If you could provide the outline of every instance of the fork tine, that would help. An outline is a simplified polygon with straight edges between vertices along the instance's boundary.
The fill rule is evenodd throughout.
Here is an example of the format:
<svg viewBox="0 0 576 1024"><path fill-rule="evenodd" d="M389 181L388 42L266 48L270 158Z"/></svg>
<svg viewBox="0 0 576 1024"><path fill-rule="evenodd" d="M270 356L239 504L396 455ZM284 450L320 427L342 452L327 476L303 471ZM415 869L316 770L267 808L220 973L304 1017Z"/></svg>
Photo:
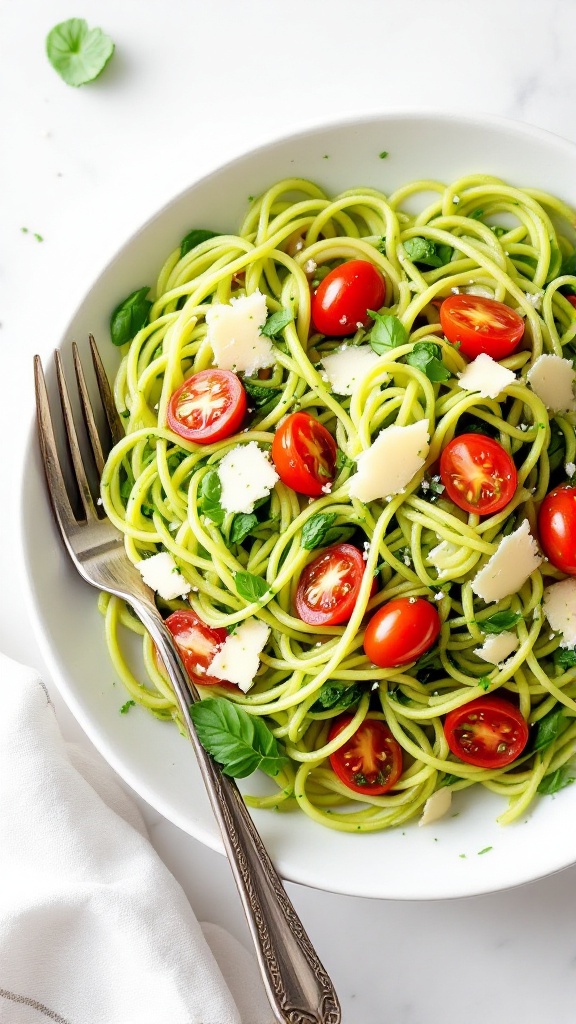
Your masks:
<svg viewBox="0 0 576 1024"><path fill-rule="evenodd" d="M96 465L98 476L101 477L104 467L105 459L100 438L96 424L82 365L79 354L77 344L73 341L72 348L73 360L84 419Z"/></svg>
<svg viewBox="0 0 576 1024"><path fill-rule="evenodd" d="M58 384L65 426L78 488L87 520L96 517L96 512L84 466L72 413L72 410L62 364L60 353L56 351L55 356Z"/></svg>
<svg viewBox="0 0 576 1024"><path fill-rule="evenodd" d="M90 333L89 340L93 363L96 376L99 393L102 401L112 440L112 445L115 445L124 438L125 434L121 420L116 408L108 379L94 337Z"/></svg>
<svg viewBox="0 0 576 1024"><path fill-rule="evenodd" d="M37 354L34 359L35 388L39 441L50 497L56 518L65 536L70 533L72 529L77 523L70 504L60 464L48 398L46 383L40 358Z"/></svg>

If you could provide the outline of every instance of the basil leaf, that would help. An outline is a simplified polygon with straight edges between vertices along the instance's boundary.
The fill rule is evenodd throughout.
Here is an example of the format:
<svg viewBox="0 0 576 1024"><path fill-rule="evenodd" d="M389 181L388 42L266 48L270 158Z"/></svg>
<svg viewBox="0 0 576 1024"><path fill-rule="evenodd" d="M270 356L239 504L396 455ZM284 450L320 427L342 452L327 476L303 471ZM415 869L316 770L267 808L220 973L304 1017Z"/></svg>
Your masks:
<svg viewBox="0 0 576 1024"><path fill-rule="evenodd" d="M551 745L559 736L566 726L566 722L562 706L555 707L539 721L537 725L535 738L532 747L533 751L540 751L545 749Z"/></svg>
<svg viewBox="0 0 576 1024"><path fill-rule="evenodd" d="M146 286L133 292L114 309L110 321L110 329L112 344L120 346L132 340L138 331L144 326L147 321L152 302L146 298L150 288Z"/></svg>
<svg viewBox="0 0 576 1024"><path fill-rule="evenodd" d="M318 713L327 710L336 710L343 711L357 705L364 691L359 684L349 684L327 681L322 687L315 702L310 709L313 712Z"/></svg>
<svg viewBox="0 0 576 1024"><path fill-rule="evenodd" d="M249 602L253 602L261 600L264 596L270 592L270 586L259 576L254 575L248 572L240 571L235 573L234 578L236 589L239 595Z"/></svg>
<svg viewBox="0 0 576 1024"><path fill-rule="evenodd" d="M221 526L224 521L225 515L224 509L220 506L221 488L221 484L217 469L211 469L202 479L199 490L199 501L201 512L217 525Z"/></svg>
<svg viewBox="0 0 576 1024"><path fill-rule="evenodd" d="M269 316L261 330L261 334L273 339L277 338L283 330L294 318L292 310L284 308Z"/></svg>
<svg viewBox="0 0 576 1024"><path fill-rule="evenodd" d="M511 629L519 622L522 617L521 613L514 612L510 610L495 613L485 619L476 621L476 623L483 632L490 634L497 634Z"/></svg>
<svg viewBox="0 0 576 1024"><path fill-rule="evenodd" d="M379 354L384 354L390 349L406 344L408 336L406 329L398 317L390 314L381 314L375 311L367 310L368 314L375 322L370 332L369 337L370 344L373 350Z"/></svg>
<svg viewBox="0 0 576 1024"><path fill-rule="evenodd" d="M484 208L478 208L467 215L470 219L481 220L484 214Z"/></svg>
<svg viewBox="0 0 576 1024"><path fill-rule="evenodd" d="M463 780L461 778L452 774L446 773L443 777L438 783L438 787L440 788L453 785Z"/></svg>
<svg viewBox="0 0 576 1024"><path fill-rule="evenodd" d="M342 449L338 448L336 455L336 461L335 465L338 470L341 470L345 468L350 468L354 466L354 460L350 459L343 451Z"/></svg>
<svg viewBox="0 0 576 1024"><path fill-rule="evenodd" d="M230 543L241 543L258 524L258 517L252 513L239 513L234 516L230 532Z"/></svg>
<svg viewBox="0 0 576 1024"><path fill-rule="evenodd" d="M208 698L191 705L190 712L198 737L203 747L222 767L223 773L236 778L244 778L258 769L271 776L276 776L287 762L287 758L281 754L277 741L262 719L247 713L244 709L225 698Z"/></svg>
<svg viewBox="0 0 576 1024"><path fill-rule="evenodd" d="M557 648L553 654L553 659L555 666L563 671L576 666L576 649L572 648L568 649L562 648Z"/></svg>
<svg viewBox="0 0 576 1024"><path fill-rule="evenodd" d="M124 715L128 713L131 707L136 706L136 702L132 699L128 699L121 707L120 710L120 714Z"/></svg>
<svg viewBox="0 0 576 1024"><path fill-rule="evenodd" d="M218 236L218 233L212 231L207 229L193 229L183 238L180 244L180 256L183 257L194 248L205 241Z"/></svg>
<svg viewBox="0 0 576 1024"><path fill-rule="evenodd" d="M51 65L68 85L77 87L92 81L100 75L113 55L115 47L111 39L98 28L89 29L85 19L71 18L54 26L47 36L46 43L46 52Z"/></svg>
<svg viewBox="0 0 576 1024"><path fill-rule="evenodd" d="M407 240L403 243L403 247L406 254L411 261L415 263L420 263L435 268L441 267L450 262L453 254L453 248L443 243L437 243L432 240L417 236Z"/></svg>
<svg viewBox="0 0 576 1024"><path fill-rule="evenodd" d="M410 365L421 370L433 382L442 382L450 378L450 373L443 363L441 357L441 347L435 343L427 342L417 342L414 346L412 351L406 356L406 362Z"/></svg>
<svg viewBox="0 0 576 1024"><path fill-rule="evenodd" d="M242 382L245 389L251 399L253 404L258 408L262 407L272 399L275 398L279 399L280 395L276 388L268 387L263 386L260 382L256 381L248 377L244 377Z"/></svg>
<svg viewBox="0 0 576 1024"><path fill-rule="evenodd" d="M544 795L551 795L572 784L575 780L574 776L570 774L571 769L566 766L561 766L553 772L543 777L537 788L537 792Z"/></svg>
<svg viewBox="0 0 576 1024"><path fill-rule="evenodd" d="M302 546L307 550L312 550L322 545L326 535L338 517L336 513L318 513L306 521L302 529Z"/></svg>
<svg viewBox="0 0 576 1024"><path fill-rule="evenodd" d="M574 250L562 261L561 268L561 276L565 275L576 276L576 250Z"/></svg>

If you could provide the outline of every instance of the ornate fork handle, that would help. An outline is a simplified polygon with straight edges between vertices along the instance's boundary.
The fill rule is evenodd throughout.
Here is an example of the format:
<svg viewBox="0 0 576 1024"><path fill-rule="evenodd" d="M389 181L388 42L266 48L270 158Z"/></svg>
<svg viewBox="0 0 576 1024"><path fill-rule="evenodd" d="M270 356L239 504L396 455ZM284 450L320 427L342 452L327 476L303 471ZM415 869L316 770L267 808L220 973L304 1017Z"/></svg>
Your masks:
<svg viewBox="0 0 576 1024"><path fill-rule="evenodd" d="M154 604L140 597L132 596L128 600L158 647L175 692L222 835L228 857L252 935L268 996L278 1021L293 1024L340 1024L341 1011L333 986L313 947L255 828L236 784L220 772L197 738L189 711L189 703L198 699L198 694L186 675L174 650L171 637Z"/></svg>

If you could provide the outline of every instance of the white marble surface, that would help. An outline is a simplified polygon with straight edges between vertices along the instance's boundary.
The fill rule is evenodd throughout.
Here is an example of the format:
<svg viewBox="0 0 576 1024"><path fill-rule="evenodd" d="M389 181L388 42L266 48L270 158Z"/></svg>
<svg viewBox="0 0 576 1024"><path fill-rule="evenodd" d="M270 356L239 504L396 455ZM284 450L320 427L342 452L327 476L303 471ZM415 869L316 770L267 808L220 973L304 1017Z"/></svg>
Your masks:
<svg viewBox="0 0 576 1024"><path fill-rule="evenodd" d="M0 225L1 351L4 388L0 411L1 452L0 505L4 538L10 535L18 510L14 484L32 411L31 353L49 354L90 281L121 242L152 211L210 167L270 137L320 120L353 113L414 109L484 111L518 118L576 139L574 111L576 4L569 0L396 0L245 0L241 5L230 0L81 0L73 5L55 0L5 0L0 9ZM289 885L290 894L339 990L346 1024L536 1024L573 1024L576 981L576 867L556 876L510 892L463 901L410 904L345 898ZM226 862L144 806L154 845L182 884L200 918L218 922L249 943ZM77 91L63 84L44 58L44 37L53 23L77 15L109 32L118 47L113 63L100 81ZM6 539L0 550L0 649L40 668L55 697L64 734L87 743L56 693L29 628L23 606L19 551Z"/></svg>

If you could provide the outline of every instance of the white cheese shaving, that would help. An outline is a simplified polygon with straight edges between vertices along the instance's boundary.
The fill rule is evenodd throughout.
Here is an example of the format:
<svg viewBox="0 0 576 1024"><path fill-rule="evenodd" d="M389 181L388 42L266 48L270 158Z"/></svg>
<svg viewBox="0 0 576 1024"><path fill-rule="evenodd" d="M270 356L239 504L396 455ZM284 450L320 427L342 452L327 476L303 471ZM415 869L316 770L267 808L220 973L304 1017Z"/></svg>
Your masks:
<svg viewBox="0 0 576 1024"><path fill-rule="evenodd" d="M518 647L520 642L518 636L514 633L508 631L504 631L497 635L490 635L486 637L481 647L474 649L474 653L483 660L494 665L498 665L505 661Z"/></svg>
<svg viewBox="0 0 576 1024"><path fill-rule="evenodd" d="M241 372L251 375L260 369L272 366L276 361L273 343L269 338L260 333L267 319L266 297L257 290L249 295L231 299L230 304L220 303L213 304L206 313L207 339L213 351L215 365L220 368Z"/></svg>
<svg viewBox="0 0 576 1024"><path fill-rule="evenodd" d="M172 600L178 597L183 597L190 592L191 586L182 575L170 552L160 552L135 564L141 575L144 582L165 600Z"/></svg>
<svg viewBox="0 0 576 1024"><path fill-rule="evenodd" d="M576 579L571 578L551 585L544 590L543 601L543 611L552 629L562 634L561 647L576 647Z"/></svg>
<svg viewBox="0 0 576 1024"><path fill-rule="evenodd" d="M450 809L452 800L452 792L449 786L444 786L432 794L425 803L422 814L419 820L419 826L427 825L445 816Z"/></svg>
<svg viewBox="0 0 576 1024"><path fill-rule="evenodd" d="M576 374L570 360L553 354L545 354L538 357L526 377L533 391L543 402L548 409L555 412L576 410L576 400L574 394L574 383L576 379Z"/></svg>
<svg viewBox="0 0 576 1024"><path fill-rule="evenodd" d="M266 643L271 629L264 623L253 617L247 619L239 625L234 633L229 635L207 668L207 674L221 680L225 680L235 684L244 692L248 691L252 685L260 664L260 654Z"/></svg>
<svg viewBox="0 0 576 1024"><path fill-rule="evenodd" d="M333 392L339 395L351 395L369 371L378 363L380 357L368 344L356 347L344 346L337 351L323 357L321 364L324 370L323 378L328 380Z"/></svg>
<svg viewBox="0 0 576 1024"><path fill-rule="evenodd" d="M495 602L518 591L543 560L536 543L531 534L528 522L524 520L520 526L511 534L502 538L496 551L472 581L471 586L474 593L487 603Z"/></svg>
<svg viewBox="0 0 576 1024"><path fill-rule="evenodd" d="M254 440L247 444L234 446L220 461L218 471L221 487L220 505L228 513L252 513L256 501L268 496L271 490L278 481L279 477L267 453L262 450Z"/></svg>
<svg viewBox="0 0 576 1024"><path fill-rule="evenodd" d="M480 396L494 399L508 386L516 380L514 372L502 366L485 353L481 353L469 364L463 372L458 374L460 388L470 392L479 392Z"/></svg>
<svg viewBox="0 0 576 1024"><path fill-rule="evenodd" d="M350 479L349 494L363 502L367 502L399 493L408 485L414 476L423 466L429 450L428 421L422 420L407 426L392 425L383 429L369 448L361 453L357 459L357 472Z"/></svg>

